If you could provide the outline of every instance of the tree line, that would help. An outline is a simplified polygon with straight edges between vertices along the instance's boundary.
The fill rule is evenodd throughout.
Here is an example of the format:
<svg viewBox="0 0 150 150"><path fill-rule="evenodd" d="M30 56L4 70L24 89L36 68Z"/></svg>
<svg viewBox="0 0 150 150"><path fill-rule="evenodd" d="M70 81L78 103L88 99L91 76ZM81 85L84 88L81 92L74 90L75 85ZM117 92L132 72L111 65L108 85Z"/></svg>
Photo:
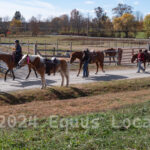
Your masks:
<svg viewBox="0 0 150 150"><path fill-rule="evenodd" d="M6 36L15 34L26 34L34 36L40 35L51 34L74 35L85 35L90 36L113 37L136 37L137 33L140 32L145 32L146 37L150 37L150 14L146 15L143 19L143 15L139 12L133 13L133 7L130 6L126 4L123 4L119 3L116 7L112 9L113 17L111 18L109 17L102 7L98 7L94 9L95 13L95 17L90 17L89 15L85 16L78 10L77 9L73 9L70 14L70 17L66 14L43 21L34 16L27 22L26 23L25 19L19 11L16 11L11 21L9 21L8 17L0 18L0 33L5 35Z"/></svg>

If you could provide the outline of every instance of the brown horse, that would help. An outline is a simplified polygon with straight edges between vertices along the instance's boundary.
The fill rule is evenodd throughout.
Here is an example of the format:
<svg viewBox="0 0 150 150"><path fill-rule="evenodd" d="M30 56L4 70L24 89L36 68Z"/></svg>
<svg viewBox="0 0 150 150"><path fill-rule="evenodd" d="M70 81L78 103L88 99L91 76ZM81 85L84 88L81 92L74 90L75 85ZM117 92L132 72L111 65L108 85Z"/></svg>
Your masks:
<svg viewBox="0 0 150 150"><path fill-rule="evenodd" d="M99 51L95 52L90 52L91 63L90 61L91 65L92 63L96 63L97 69L96 68L96 73L95 74L99 73L98 72L98 68L100 63L100 66L103 72L105 72L103 68L104 60L104 53ZM79 61L79 70L77 76L79 76L83 63L82 61L84 54L84 52L82 51L75 51L77 52L73 52L71 55L70 59L70 63L73 63L77 58Z"/></svg>
<svg viewBox="0 0 150 150"><path fill-rule="evenodd" d="M146 69L146 62L150 62L150 54L148 53L143 53L144 55L144 59L143 63L144 65L144 69ZM135 59L136 61L138 57L138 54L134 54L133 56L132 54L131 63L134 63Z"/></svg>
<svg viewBox="0 0 150 150"><path fill-rule="evenodd" d="M13 81L15 78L15 77L14 73L13 68L17 66L16 65L15 61L13 57L13 55L9 54L0 54L0 60L2 60L5 64L6 62L6 64L8 68L8 69L5 74L4 80L6 81L7 75L9 71L11 72L13 76ZM29 72L26 78L27 79L30 75L31 71L31 67L34 71L37 78L38 77L36 72L33 66L29 65L28 66Z"/></svg>
<svg viewBox="0 0 150 150"><path fill-rule="evenodd" d="M113 48L109 48L111 49L108 49L104 51L106 56L110 57L109 58L109 66L111 63L111 58L113 58L113 61L116 62L115 58L117 55L118 53L118 64L121 64L122 54L123 50L120 48L117 49L117 50Z"/></svg>
<svg viewBox="0 0 150 150"><path fill-rule="evenodd" d="M21 67L25 65L30 64L35 67L36 71L40 74L42 83L42 89L46 88L46 82L45 77L46 69L45 64L45 60L44 58L37 55L24 55L20 61L19 61L18 65ZM66 78L66 86L70 85L69 84L69 75L68 62L67 64L66 60L58 60L59 63L56 64L56 68L49 71L51 71L50 73L60 72L62 79L61 86L63 86L64 82L64 75Z"/></svg>

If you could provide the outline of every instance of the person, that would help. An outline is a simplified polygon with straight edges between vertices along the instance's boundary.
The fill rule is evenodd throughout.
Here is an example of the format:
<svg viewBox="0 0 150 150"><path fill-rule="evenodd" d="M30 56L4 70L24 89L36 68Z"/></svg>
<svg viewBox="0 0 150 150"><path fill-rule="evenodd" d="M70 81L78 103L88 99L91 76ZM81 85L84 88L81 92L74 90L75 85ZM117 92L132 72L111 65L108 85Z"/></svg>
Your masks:
<svg viewBox="0 0 150 150"><path fill-rule="evenodd" d="M19 40L16 40L15 43L15 52L14 50L13 55L15 62L16 66L17 65L22 56L22 49L20 45Z"/></svg>
<svg viewBox="0 0 150 150"><path fill-rule="evenodd" d="M145 71L145 70L142 66L142 62L143 62L145 58L144 57L144 52L143 54L141 49L140 48L137 59L138 65L138 69L137 73L141 73L140 72L141 69L144 73Z"/></svg>
<svg viewBox="0 0 150 150"><path fill-rule="evenodd" d="M88 64L90 61L90 54L88 49L84 50L84 56L82 60L83 62L83 78L86 77L88 77L89 74L88 69Z"/></svg>

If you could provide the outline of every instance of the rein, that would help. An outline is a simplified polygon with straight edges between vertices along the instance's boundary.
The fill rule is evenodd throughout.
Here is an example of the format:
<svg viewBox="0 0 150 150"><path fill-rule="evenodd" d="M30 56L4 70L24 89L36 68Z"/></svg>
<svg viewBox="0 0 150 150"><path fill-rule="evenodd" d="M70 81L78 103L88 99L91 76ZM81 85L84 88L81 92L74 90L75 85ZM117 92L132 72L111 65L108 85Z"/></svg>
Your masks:
<svg viewBox="0 0 150 150"><path fill-rule="evenodd" d="M30 59L28 55L27 57L27 64L31 63L30 62Z"/></svg>

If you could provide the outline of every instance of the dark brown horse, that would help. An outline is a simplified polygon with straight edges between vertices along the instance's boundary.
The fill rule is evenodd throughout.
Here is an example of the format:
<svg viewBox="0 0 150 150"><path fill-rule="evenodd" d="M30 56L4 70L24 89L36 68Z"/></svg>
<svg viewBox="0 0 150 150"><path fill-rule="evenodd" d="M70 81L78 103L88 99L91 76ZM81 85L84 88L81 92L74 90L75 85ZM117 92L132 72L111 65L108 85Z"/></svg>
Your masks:
<svg viewBox="0 0 150 150"><path fill-rule="evenodd" d="M118 64L121 64L122 54L123 50L120 48L117 49L111 48L109 49L108 49L104 51L106 56L110 57L109 58L109 64L111 64L111 58L113 58L113 61L116 62L115 58L117 55L118 53L118 59L117 57L118 61Z"/></svg>
<svg viewBox="0 0 150 150"><path fill-rule="evenodd" d="M143 53L144 55L144 59L143 63L144 65L144 69L146 69L146 62L150 62L150 54L148 53ZM134 54L133 56L132 54L131 63L134 63L135 59L136 61L138 57L138 54Z"/></svg>
<svg viewBox="0 0 150 150"><path fill-rule="evenodd" d="M13 55L9 54L0 54L0 60L2 60L5 64L6 62L6 64L8 68L8 70L6 71L4 80L6 81L7 75L9 71L11 72L13 76L13 81L15 78L15 77L13 69L14 68L16 67L15 59L14 61ZM37 78L38 77L34 67L30 65L28 65L29 72L26 78L26 80L29 76L31 72L31 67L34 71Z"/></svg>
<svg viewBox="0 0 150 150"><path fill-rule="evenodd" d="M95 74L99 73L98 72L98 70L99 64L103 72L104 72L103 66L104 62L104 53L99 51L96 52L90 52L90 56L91 60L90 63L93 64L91 63L96 63L97 69L96 68L96 73ZM79 70L77 76L79 76L83 63L82 61L84 54L84 52L82 51L76 51L78 52L73 52L71 55L70 59L70 63L73 63L77 58L79 61Z"/></svg>

